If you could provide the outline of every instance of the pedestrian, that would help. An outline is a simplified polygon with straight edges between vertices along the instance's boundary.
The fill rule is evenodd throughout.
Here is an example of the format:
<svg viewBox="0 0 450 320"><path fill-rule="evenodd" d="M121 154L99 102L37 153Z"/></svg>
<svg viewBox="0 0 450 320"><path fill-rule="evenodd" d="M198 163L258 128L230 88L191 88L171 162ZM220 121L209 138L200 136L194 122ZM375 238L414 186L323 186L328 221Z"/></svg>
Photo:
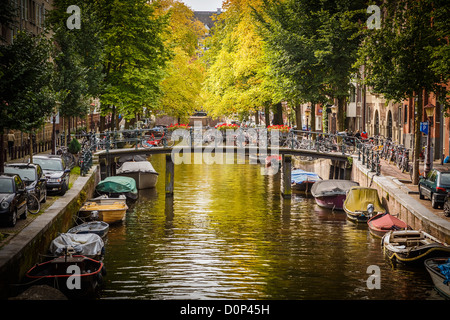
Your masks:
<svg viewBox="0 0 450 320"><path fill-rule="evenodd" d="M368 139L368 135L366 131L364 129L363 132L361 134L361 139L363 140L367 140Z"/></svg>
<svg viewBox="0 0 450 320"><path fill-rule="evenodd" d="M354 135L355 138L360 139L361 137L360 130L357 130Z"/></svg>
<svg viewBox="0 0 450 320"><path fill-rule="evenodd" d="M15 137L14 133L10 130L9 129L7 137L8 141L8 152L11 159L12 157L14 144L15 142Z"/></svg>

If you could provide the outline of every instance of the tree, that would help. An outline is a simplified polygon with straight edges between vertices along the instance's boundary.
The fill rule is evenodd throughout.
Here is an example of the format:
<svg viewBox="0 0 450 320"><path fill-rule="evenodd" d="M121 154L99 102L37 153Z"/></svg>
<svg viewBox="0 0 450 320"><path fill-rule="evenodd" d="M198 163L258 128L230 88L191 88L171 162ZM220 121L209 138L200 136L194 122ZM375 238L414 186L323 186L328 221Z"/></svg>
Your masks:
<svg viewBox="0 0 450 320"><path fill-rule="evenodd" d="M258 33L252 13L253 8L259 8L261 4L258 0L247 1L235 0L229 0L224 3L224 12L217 17L217 21L211 36L207 41L206 46L210 49L205 52L204 59L205 63L208 67L208 73L204 84L205 108L214 115L228 115L236 113L247 114L255 111L268 104L275 105L282 100L275 101L276 97L275 86L269 82L274 79L268 74L267 64L262 39Z"/></svg>
<svg viewBox="0 0 450 320"><path fill-rule="evenodd" d="M290 98L302 103L312 102L311 123L315 123L314 116L315 112L314 107L316 103L322 103L330 99L337 98L338 114L338 129L343 131L346 98L349 96L350 82L352 76L356 70L353 65L356 60L356 55L360 40L356 33L359 29L358 22L365 4L364 1L341 1L325 0L320 2L304 0L270 1L264 0L264 12L267 16L266 20L260 16L259 20L264 28L264 36L268 49L272 54L271 64L277 75L288 79L288 83L291 87L290 92L297 92Z"/></svg>
<svg viewBox="0 0 450 320"><path fill-rule="evenodd" d="M423 92L436 92L441 89L440 83L443 79L442 74L438 73L433 68L435 61L430 52L430 48L438 48L440 36L439 28L434 28L432 21L440 16L435 14L434 1L428 0L419 1L409 0L385 0L381 6L383 21L380 29L367 29L364 33L364 41L359 51L359 65L364 65L365 73L365 79L364 83L372 88L373 92L381 94L389 100L400 101L412 97L417 97L417 102L415 106L415 126L413 164L413 183L417 185L419 174L419 156L421 148L420 142L421 138L420 125L423 115Z"/></svg>
<svg viewBox="0 0 450 320"><path fill-rule="evenodd" d="M102 69L103 43L100 37L101 26L96 17L93 6L89 4L84 0L73 1L69 0L55 0L53 3L53 10L48 14L47 23L53 32L53 39L55 46L53 52L53 59L55 66L54 86L56 90L66 93L63 98L59 103L60 106L59 111L61 117L84 117L88 112L90 98L99 96L103 79ZM68 29L66 22L70 15L66 11L70 5L77 5L81 11L80 17L81 23L80 28ZM70 120L69 122L68 134L70 132Z"/></svg>
<svg viewBox="0 0 450 320"><path fill-rule="evenodd" d="M195 111L201 109L203 104L200 95L202 85L205 75L205 68L198 56L200 54L199 41L206 35L206 29L203 24L194 17L194 12L181 2L172 0L159 1L159 6L157 14L162 14L167 12L170 16L166 38L166 45L172 49L173 54L165 70L165 76L161 83L161 94L158 104L158 108L167 114L175 117L183 121L188 119Z"/></svg>
<svg viewBox="0 0 450 320"><path fill-rule="evenodd" d="M0 130L1 144L3 147L3 135L6 129L19 130L30 134L36 129L42 126L46 118L52 113L58 93L54 91L50 84L53 71L53 67L50 61L50 57L51 43L42 35L38 36L34 36L26 32L19 32L15 38L13 44L0 46ZM0 154L0 172L3 172L4 162L2 151ZM32 157L32 151L29 156Z"/></svg>
<svg viewBox="0 0 450 320"><path fill-rule="evenodd" d="M113 120L119 112L127 119L134 118L137 113L141 113L144 108L153 109L157 107L157 102L161 93L160 83L164 75L163 71L169 56L169 52L162 38L168 22L168 15L158 16L154 13L156 2L151 2L144 0L99 0L94 2L94 9L103 25L101 36L105 46L103 63L104 81L104 86L101 92L101 111L103 115L113 112Z"/></svg>

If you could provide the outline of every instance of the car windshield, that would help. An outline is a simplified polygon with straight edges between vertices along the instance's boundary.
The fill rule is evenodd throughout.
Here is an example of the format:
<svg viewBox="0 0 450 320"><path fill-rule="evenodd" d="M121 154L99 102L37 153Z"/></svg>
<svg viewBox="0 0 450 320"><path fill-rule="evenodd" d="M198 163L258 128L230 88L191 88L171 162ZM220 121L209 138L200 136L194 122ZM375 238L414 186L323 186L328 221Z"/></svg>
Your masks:
<svg viewBox="0 0 450 320"><path fill-rule="evenodd" d="M0 179L0 193L12 193L14 192L13 188L13 184L12 179Z"/></svg>
<svg viewBox="0 0 450 320"><path fill-rule="evenodd" d="M440 183L442 185L449 186L450 188L450 173L443 173L441 174Z"/></svg>
<svg viewBox="0 0 450 320"><path fill-rule="evenodd" d="M63 169L63 167L61 161L56 159L40 159L37 158L33 159L33 162L40 165L43 170L47 170L62 171Z"/></svg>
<svg viewBox="0 0 450 320"><path fill-rule="evenodd" d="M21 177L24 182L28 181L32 181L36 180L36 172L34 168L26 167L11 167L5 166L4 168L4 172L7 173L13 173L17 174Z"/></svg>

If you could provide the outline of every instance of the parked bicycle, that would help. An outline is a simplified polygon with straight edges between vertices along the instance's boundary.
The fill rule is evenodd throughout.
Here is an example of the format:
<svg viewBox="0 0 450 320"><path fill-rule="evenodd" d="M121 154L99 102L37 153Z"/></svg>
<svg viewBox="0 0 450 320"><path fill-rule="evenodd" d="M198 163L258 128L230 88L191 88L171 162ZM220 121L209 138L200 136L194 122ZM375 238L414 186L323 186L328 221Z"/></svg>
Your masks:
<svg viewBox="0 0 450 320"><path fill-rule="evenodd" d="M57 155L61 155L61 156L65 163L67 168L71 169L75 166L76 162L75 158L73 154L69 152L68 148L64 146L61 146L56 152Z"/></svg>
<svg viewBox="0 0 450 320"><path fill-rule="evenodd" d="M33 194L29 192L27 192L27 209L29 213L33 214L37 214L40 210L40 202L37 197Z"/></svg>

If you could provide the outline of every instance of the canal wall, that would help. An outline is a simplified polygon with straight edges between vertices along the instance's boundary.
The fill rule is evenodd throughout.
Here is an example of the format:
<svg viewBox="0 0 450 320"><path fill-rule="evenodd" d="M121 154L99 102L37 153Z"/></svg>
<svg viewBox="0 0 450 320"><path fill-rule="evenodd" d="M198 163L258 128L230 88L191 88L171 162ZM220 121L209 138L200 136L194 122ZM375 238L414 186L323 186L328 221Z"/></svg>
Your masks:
<svg viewBox="0 0 450 320"><path fill-rule="evenodd" d="M46 211L36 218L5 245L0 250L0 298L5 299L11 296L15 296L22 288L19 284L24 278L26 272L35 264L42 261L44 256L47 252L51 241L61 233L65 232L74 225L75 218L80 208L85 201L93 196L95 188L100 179L98 166L94 166L87 175L78 177L66 194L55 201Z"/></svg>
<svg viewBox="0 0 450 320"><path fill-rule="evenodd" d="M377 189L382 203L389 213L393 215L397 215L399 219L404 221L415 230L422 230L428 233L442 241L450 244L450 222L438 216L425 207L421 202L412 197L408 194L409 190L404 184L394 177L384 176L377 176L375 172L370 172L361 162L357 160L357 157L353 157L353 162L351 174L351 179L357 182L362 186L369 187Z"/></svg>

